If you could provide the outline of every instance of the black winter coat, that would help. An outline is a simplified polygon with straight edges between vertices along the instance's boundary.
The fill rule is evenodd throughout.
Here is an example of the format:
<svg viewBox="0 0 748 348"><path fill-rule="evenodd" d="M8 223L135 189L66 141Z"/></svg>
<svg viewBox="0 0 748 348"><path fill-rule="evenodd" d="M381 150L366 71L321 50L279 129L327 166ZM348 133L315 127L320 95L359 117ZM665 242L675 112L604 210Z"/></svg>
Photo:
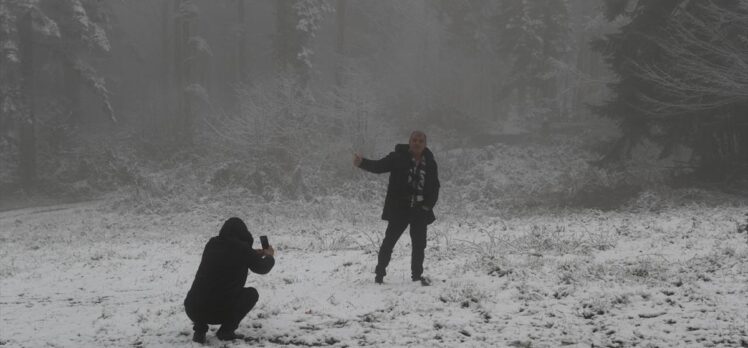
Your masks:
<svg viewBox="0 0 748 348"><path fill-rule="evenodd" d="M248 269L259 274L267 274L274 265L274 258L269 256L260 256L256 251L252 249L253 239L244 222L238 218L231 218L224 223L217 237L211 238L206 245L194 280L185 300L185 306L190 307L198 311L209 309L219 309L231 306L238 297L240 292L244 287L248 274Z"/></svg>
<svg viewBox="0 0 748 348"><path fill-rule="evenodd" d="M409 144L399 144L395 146L395 150L380 160L363 159L359 167L373 173L390 173L388 187L382 215L383 220L403 219L407 218L410 211L410 201L413 194L413 189L408 183L409 170L412 166L412 156L409 151ZM425 161L424 199L421 205L427 209L423 211L428 225L435 220L433 209L438 200L440 185L437 164L431 151L425 147L423 154Z"/></svg>

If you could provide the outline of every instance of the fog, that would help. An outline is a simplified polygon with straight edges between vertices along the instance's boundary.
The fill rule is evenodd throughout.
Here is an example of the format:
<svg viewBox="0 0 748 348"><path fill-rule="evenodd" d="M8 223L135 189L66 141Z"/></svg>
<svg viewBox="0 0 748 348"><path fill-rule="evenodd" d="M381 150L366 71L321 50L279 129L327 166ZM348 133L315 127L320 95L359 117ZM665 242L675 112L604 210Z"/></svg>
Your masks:
<svg viewBox="0 0 748 348"><path fill-rule="evenodd" d="M0 184L4 205L31 197L70 200L88 199L124 188L156 186L154 176L171 183L180 169L192 173L201 190L243 188L255 194L294 187L298 194L279 194L294 199L324 195L358 179L350 161L355 152L374 159L385 155L415 129L425 130L437 155L456 149L486 149L501 145L514 149L540 146L541 150L568 146L566 164L578 157L611 174L626 173L626 183L595 183L612 190L657 185L677 177L680 182L734 182L746 162L746 52L740 42L746 24L744 0L722 5L637 1L544 0L524 1L356 1L352 0L226 1L193 0L53 1L8 0L2 3L4 54L2 64L3 106L0 121ZM549 169L569 172L561 167L545 165Z"/></svg>
<svg viewBox="0 0 748 348"><path fill-rule="evenodd" d="M204 341L207 346L466 347L748 347L748 37L748 0L0 0L0 347L173 347ZM230 286L243 299L228 306L236 333L209 331L186 314L185 297L209 262L227 256L249 262L249 278L239 266ZM222 261L201 274L218 274L227 269ZM258 249L263 235L273 248Z"/></svg>

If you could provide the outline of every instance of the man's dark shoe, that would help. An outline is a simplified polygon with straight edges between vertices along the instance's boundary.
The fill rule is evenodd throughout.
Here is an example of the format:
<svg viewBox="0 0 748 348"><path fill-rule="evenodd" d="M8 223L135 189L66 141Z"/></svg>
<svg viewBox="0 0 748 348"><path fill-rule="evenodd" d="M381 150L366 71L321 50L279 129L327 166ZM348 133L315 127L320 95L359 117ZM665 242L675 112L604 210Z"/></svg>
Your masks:
<svg viewBox="0 0 748 348"><path fill-rule="evenodd" d="M421 285L424 286L429 286L431 285L431 281L429 278L422 276L412 276L412 281L420 281Z"/></svg>
<svg viewBox="0 0 748 348"><path fill-rule="evenodd" d="M195 342L203 344L206 342L206 333L203 331L195 331L192 338L193 342Z"/></svg>
<svg viewBox="0 0 748 348"><path fill-rule="evenodd" d="M375 277L375 283L378 284L383 284L383 276L378 275L376 276Z"/></svg>
<svg viewBox="0 0 748 348"><path fill-rule="evenodd" d="M245 336L241 334L237 334L233 332L228 333L220 332L222 331L217 331L216 333L216 337L220 340L225 341L239 339L243 339Z"/></svg>

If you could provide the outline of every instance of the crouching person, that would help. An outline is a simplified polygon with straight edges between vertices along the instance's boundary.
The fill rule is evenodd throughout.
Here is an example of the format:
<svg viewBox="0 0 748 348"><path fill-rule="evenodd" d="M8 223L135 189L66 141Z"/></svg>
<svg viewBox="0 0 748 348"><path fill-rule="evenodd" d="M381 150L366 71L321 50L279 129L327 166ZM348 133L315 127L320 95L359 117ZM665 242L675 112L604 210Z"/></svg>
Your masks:
<svg viewBox="0 0 748 348"><path fill-rule="evenodd" d="M259 274L267 274L274 265L274 249L270 247L266 249L252 249L253 238L242 219L234 217L227 220L222 227L217 237L211 238L205 246L195 278L184 302L186 313L193 323L193 341L205 344L206 334L210 325L221 325L216 334L218 340L231 340L244 338L234 332L241 321L256 304L259 297L257 290L251 287L244 287L248 274L248 269Z"/></svg>

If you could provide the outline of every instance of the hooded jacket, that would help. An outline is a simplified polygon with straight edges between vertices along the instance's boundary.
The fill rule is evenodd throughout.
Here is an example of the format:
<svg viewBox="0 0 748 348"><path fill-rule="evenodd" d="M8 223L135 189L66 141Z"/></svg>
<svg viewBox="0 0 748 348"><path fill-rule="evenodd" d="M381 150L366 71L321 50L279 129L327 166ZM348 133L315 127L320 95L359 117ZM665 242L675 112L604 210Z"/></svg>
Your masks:
<svg viewBox="0 0 748 348"><path fill-rule="evenodd" d="M390 173L388 186L382 216L383 220L403 219L407 218L410 211L410 199L414 192L412 187L408 183L409 170L412 166L412 158L408 144L397 144L394 151L390 153L385 157L379 160L362 159L360 168L373 173ZM437 164L431 151L426 147L422 153L425 160L424 200L418 207L425 215L426 225L436 220L433 209L438 200L440 185Z"/></svg>
<svg viewBox="0 0 748 348"><path fill-rule="evenodd" d="M211 238L206 245L194 280L185 300L185 305L197 309L230 306L237 297L244 286L248 275L248 269L259 274L267 274L274 265L274 258L270 256L262 256L252 249L253 237L242 220L234 217L227 220L222 227L218 236Z"/></svg>

